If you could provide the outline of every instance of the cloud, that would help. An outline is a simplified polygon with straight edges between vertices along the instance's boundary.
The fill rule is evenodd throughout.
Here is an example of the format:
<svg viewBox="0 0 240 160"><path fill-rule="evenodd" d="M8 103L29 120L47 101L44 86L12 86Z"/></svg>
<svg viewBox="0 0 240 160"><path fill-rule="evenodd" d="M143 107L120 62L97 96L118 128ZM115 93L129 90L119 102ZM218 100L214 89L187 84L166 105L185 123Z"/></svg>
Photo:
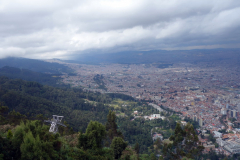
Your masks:
<svg viewBox="0 0 240 160"><path fill-rule="evenodd" d="M239 18L240 12L240 1L236 0L214 0L210 1L204 0L161 0L157 1L153 0L73 0L66 1L60 0L43 0L39 1L21 0L2 0L0 3L0 58L8 56L18 56L32 58L67 58L74 53L80 53L90 49L112 50L119 49L144 50L167 49L178 49L199 48L220 47L227 48L236 47L240 42L240 22Z"/></svg>

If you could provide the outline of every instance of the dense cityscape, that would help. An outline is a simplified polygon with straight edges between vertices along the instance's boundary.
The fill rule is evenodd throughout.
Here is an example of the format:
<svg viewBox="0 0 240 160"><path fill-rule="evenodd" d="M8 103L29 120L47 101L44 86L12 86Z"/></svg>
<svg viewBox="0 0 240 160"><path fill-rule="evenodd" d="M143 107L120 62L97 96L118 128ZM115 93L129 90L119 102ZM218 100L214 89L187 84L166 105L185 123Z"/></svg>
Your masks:
<svg viewBox="0 0 240 160"><path fill-rule="evenodd" d="M207 130L210 130L216 137L220 147L217 148L212 144L203 139L199 136L200 140L205 146L205 150L215 149L218 152L223 152L227 155L233 153L238 153L240 150L240 143L236 139L240 136L238 126L239 126L240 96L240 85L239 81L240 76L239 71L240 67L235 64L231 64L223 62L213 63L204 62L195 64L189 63L165 64L105 64L97 65L75 64L65 64L75 71L76 75L65 75L62 77L64 83L69 84L74 87L84 87L85 90L95 91L103 93L110 93L115 92L129 95L137 99L152 102L157 105L166 107L180 113L180 117L188 117L198 122L200 127L199 130L203 136ZM224 129L227 131L224 136L218 131Z"/></svg>

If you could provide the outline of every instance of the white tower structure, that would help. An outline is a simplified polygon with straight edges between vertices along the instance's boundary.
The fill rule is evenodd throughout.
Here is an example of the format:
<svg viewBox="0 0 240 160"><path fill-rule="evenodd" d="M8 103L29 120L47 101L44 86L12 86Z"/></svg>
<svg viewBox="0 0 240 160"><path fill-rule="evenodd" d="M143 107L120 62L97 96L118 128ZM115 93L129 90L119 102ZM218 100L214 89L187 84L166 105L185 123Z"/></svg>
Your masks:
<svg viewBox="0 0 240 160"><path fill-rule="evenodd" d="M64 116L53 115L53 119L51 121L49 120L45 120L44 122L52 123L51 124L49 131L49 132L56 133L58 132L58 125L60 125L65 127L67 126L62 123L61 122Z"/></svg>

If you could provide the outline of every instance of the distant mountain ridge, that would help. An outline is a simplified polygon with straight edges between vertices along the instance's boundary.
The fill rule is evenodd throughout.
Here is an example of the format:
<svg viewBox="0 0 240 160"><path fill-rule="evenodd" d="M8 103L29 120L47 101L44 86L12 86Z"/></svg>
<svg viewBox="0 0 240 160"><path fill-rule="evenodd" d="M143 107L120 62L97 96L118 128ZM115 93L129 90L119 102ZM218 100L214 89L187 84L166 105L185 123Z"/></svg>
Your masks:
<svg viewBox="0 0 240 160"><path fill-rule="evenodd" d="M97 63L95 64L102 63L108 63L131 64L138 64L159 63L157 64L166 63L178 63L176 62L190 63L203 62L216 61L229 59L236 60L240 60L240 49L197 49L193 50L174 50L170 51L164 50L140 51L127 51L112 53L97 53L91 52L92 53L79 54L75 59L75 63L78 59L79 63Z"/></svg>
<svg viewBox="0 0 240 160"><path fill-rule="evenodd" d="M32 71L45 73L56 74L62 74L62 72L69 73L73 72L71 71L73 70L63 64L55 63L51 63L40 60L33 59L19 58L14 57L10 57L8 58L0 59L0 68L6 66L14 67L22 69L27 69Z"/></svg>

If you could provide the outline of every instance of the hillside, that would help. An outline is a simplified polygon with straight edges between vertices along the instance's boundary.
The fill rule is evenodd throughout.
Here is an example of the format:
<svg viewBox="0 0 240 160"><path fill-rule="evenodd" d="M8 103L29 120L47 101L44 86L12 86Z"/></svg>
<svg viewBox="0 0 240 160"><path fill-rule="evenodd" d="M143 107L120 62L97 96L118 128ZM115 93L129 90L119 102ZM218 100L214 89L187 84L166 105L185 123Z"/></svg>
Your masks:
<svg viewBox="0 0 240 160"><path fill-rule="evenodd" d="M132 97L120 94L104 94L89 92L85 92L81 89L63 88L59 88L48 86L46 86L36 82L32 82L16 79L10 79L6 77L0 77L0 103L4 106L8 106L10 111L16 110L15 111L25 115L31 119L42 114L43 118L52 118L52 115L60 115L64 116L64 120L76 131L84 131L91 120L95 120L105 124L107 115L109 110L115 110L119 116L118 121L119 129L122 130L124 135L131 144L135 144L138 140L142 146L140 150L142 152L147 149L148 146L152 144L150 132L152 126L150 124L142 126L143 124L138 121L130 121L132 118L132 111L138 108L142 108L142 104L134 101ZM149 111L153 111L149 106L144 108ZM123 104L128 104L128 107L122 107ZM130 135L128 131L131 131Z"/></svg>
<svg viewBox="0 0 240 160"><path fill-rule="evenodd" d="M48 73L53 74L62 74L63 72L66 73L71 73L72 71L71 69L64 65L57 63L51 63L40 60L31 59L21 58L9 57L11 58L8 58L0 59L0 68L6 66L14 67L22 69L27 69L36 72Z"/></svg>
<svg viewBox="0 0 240 160"><path fill-rule="evenodd" d="M4 76L8 77L12 79L20 79L28 81L34 81L40 83L44 85L55 86L67 86L61 83L61 79L59 75L49 74L39 72L35 72L27 69L21 69L13 67L6 66L1 68L0 69L0 76Z"/></svg>
<svg viewBox="0 0 240 160"><path fill-rule="evenodd" d="M72 127L74 131L85 131L90 120L95 120L105 124L107 115L109 110L114 110L118 116L117 121L119 130L121 130L124 136L129 143L129 144L133 145L137 142L141 145L140 150L141 153L146 152L148 147L152 145L152 141L150 131L153 127L157 125L156 121L144 123L142 119L131 121L133 117L132 114L134 110L140 110L147 114L156 113L158 112L151 107L136 101L133 98L122 94L104 94L89 92L85 92L81 89L65 88L59 88L48 86L46 86L36 82L32 82L16 79L10 79L6 77L0 77L0 104L3 106L8 106L10 112L8 114L13 111L12 115L19 115L16 117L21 117L17 112L26 116L31 119L36 119L36 117L43 117L39 119L45 119L52 118L52 115L60 115L64 116L64 121L66 121L70 127ZM169 132L165 135L169 134Z"/></svg>
<svg viewBox="0 0 240 160"><path fill-rule="evenodd" d="M86 93L80 89L60 88L56 88L48 86L45 86L36 82L29 82L17 79L10 79L6 77L0 77L0 101L3 105L8 106L10 110L15 110L30 117L33 117L39 114L43 114L44 117L51 118L53 114L58 114L64 116L64 120L68 122L75 130L82 130L86 128L87 124L90 120L97 120L101 122L105 122L106 116L108 112L108 107L103 105L102 102L107 102L111 99L103 95L91 93L90 92ZM85 99L91 100L97 103L88 103Z"/></svg>

